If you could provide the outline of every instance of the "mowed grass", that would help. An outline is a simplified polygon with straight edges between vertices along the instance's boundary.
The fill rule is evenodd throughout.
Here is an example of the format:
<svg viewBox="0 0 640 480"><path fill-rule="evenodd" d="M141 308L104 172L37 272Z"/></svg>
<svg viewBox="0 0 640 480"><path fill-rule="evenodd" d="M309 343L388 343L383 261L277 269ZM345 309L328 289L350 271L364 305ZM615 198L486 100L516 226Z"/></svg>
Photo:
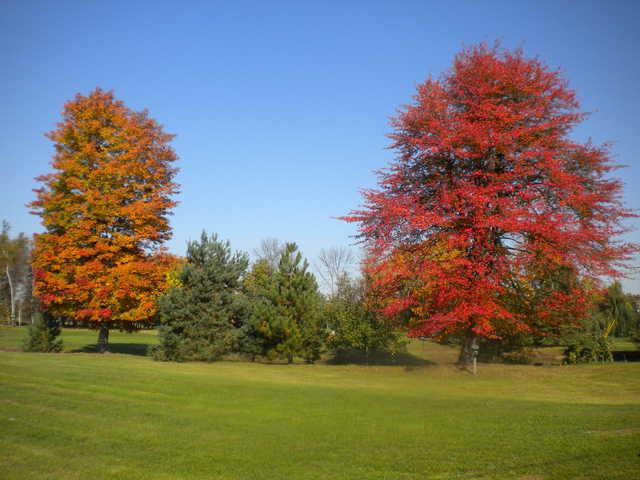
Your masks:
<svg viewBox="0 0 640 480"><path fill-rule="evenodd" d="M111 352L138 355L146 355L148 346L157 343L157 330L144 330L133 333L115 330L110 330L109 340ZM62 332L63 348L65 352L78 352L91 353L96 351L97 330L64 328ZM0 350L21 351L23 341L27 334L27 327L16 328L14 327L0 326Z"/></svg>
<svg viewBox="0 0 640 480"><path fill-rule="evenodd" d="M476 378L451 366L456 352L435 344L413 344L411 352L424 361L408 362L408 366L314 365L276 365L226 362L177 364L155 362L144 356L124 354L99 355L90 353L30 354L5 350L16 346L15 330L0 329L0 387L0 479L426 479L636 479L640 470L640 363L558 367L482 365ZM126 334L116 342L146 344L155 340L148 334ZM85 335L95 343L95 332L63 332L68 347ZM87 350L81 344L69 350Z"/></svg>
<svg viewBox="0 0 640 480"><path fill-rule="evenodd" d="M612 349L618 351L635 351L639 349L640 345L634 341L630 338L614 338L616 337L612 338L611 337Z"/></svg>

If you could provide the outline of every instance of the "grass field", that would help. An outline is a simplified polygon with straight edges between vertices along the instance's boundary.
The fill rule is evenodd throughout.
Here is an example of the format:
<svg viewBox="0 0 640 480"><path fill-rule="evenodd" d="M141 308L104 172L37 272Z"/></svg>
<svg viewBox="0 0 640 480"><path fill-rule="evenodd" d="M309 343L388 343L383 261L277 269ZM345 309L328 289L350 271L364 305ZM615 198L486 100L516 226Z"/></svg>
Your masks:
<svg viewBox="0 0 640 480"><path fill-rule="evenodd" d="M639 344L635 342L630 338L612 338L611 341L613 350L626 351L634 351L639 349Z"/></svg>
<svg viewBox="0 0 640 480"><path fill-rule="evenodd" d="M116 353L139 355L146 355L148 345L157 344L157 332L154 330L146 330L133 333L121 332L117 330L112 330L109 336L110 348L111 352ZM65 352L76 353L95 353L96 349L97 331L85 329L63 329L63 347ZM11 351L20 351L23 340L26 336L27 328L13 328L4 326L0 326L0 350Z"/></svg>
<svg viewBox="0 0 640 480"><path fill-rule="evenodd" d="M24 331L2 328L0 336L0 479L427 479L636 479L640 470L640 367L639 363L559 367L482 365L476 378L451 366L456 352L435 344L413 344L414 360L403 366L317 365L274 365L222 362L211 364L158 363L139 354L156 338L151 334L112 333L111 340L122 353L103 355L90 353L28 354L17 351ZM95 332L64 331L66 351L91 351L87 345L95 342Z"/></svg>

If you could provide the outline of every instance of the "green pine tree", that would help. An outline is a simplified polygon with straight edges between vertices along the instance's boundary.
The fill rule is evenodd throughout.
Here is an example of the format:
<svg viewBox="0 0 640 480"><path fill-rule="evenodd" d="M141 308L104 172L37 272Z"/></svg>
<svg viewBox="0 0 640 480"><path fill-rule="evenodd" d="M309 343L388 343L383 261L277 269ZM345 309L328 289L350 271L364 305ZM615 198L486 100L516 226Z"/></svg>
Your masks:
<svg viewBox="0 0 640 480"><path fill-rule="evenodd" d="M247 278L245 285L252 304L250 336L251 353L258 354L270 359L283 359L291 363L298 356L311 364L320 357L324 334L321 322L321 298L316 281L312 273L308 271L308 262L304 260L295 243L287 243L284 248L276 270L265 260L256 262Z"/></svg>
<svg viewBox="0 0 640 480"><path fill-rule="evenodd" d="M35 320L28 330L28 334L23 345L23 350L29 352L46 352L44 353L61 352L63 345L62 340L58 338L61 332L59 321L51 315L47 313L42 314L38 312L35 315Z"/></svg>
<svg viewBox="0 0 640 480"><path fill-rule="evenodd" d="M229 242L220 241L215 234L208 236L204 231L199 241L189 242L187 250L187 262L180 274L178 285L173 287L160 298L158 304L158 314L160 322L159 335L160 343L152 351L154 358L161 360L172 360L179 361L194 360L211 361L219 359L224 355L236 351L241 342L248 313L248 306L242 287L242 280L248 266L248 256L244 253L232 253Z"/></svg>

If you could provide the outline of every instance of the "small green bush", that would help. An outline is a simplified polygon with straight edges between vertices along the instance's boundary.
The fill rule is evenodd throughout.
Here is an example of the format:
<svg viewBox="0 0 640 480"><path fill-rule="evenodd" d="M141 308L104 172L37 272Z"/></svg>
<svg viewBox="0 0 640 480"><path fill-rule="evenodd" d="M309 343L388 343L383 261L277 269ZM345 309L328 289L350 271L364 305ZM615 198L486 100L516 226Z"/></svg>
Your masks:
<svg viewBox="0 0 640 480"><path fill-rule="evenodd" d="M570 364L600 362L613 362L613 357L610 342L603 335L587 335L577 339L566 347L564 354L566 363Z"/></svg>
<svg viewBox="0 0 640 480"><path fill-rule="evenodd" d="M46 352L44 353L61 352L63 345L62 340L58 338L61 332L60 323L56 318L48 314L37 313L35 321L29 328L27 337L24 342L23 346L23 350L27 352Z"/></svg>
<svg viewBox="0 0 640 480"><path fill-rule="evenodd" d="M329 331L327 338L327 348L339 357L350 351L358 351L368 356L371 351L385 352L393 356L398 353L406 351L406 342L393 324L384 318L372 308L367 305L366 298L366 288L363 280L353 279L344 274L338 280L336 293L326 302L324 315Z"/></svg>

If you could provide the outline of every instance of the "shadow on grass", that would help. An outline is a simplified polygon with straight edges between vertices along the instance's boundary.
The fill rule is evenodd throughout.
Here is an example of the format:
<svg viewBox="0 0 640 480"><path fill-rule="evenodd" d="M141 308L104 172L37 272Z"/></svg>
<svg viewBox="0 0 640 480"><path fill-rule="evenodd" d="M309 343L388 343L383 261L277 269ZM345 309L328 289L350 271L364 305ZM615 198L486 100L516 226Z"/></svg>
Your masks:
<svg viewBox="0 0 640 480"><path fill-rule="evenodd" d="M640 350L632 350L634 351L626 350L620 350L614 351L612 353L613 360L616 362L640 362Z"/></svg>
<svg viewBox="0 0 640 480"><path fill-rule="evenodd" d="M358 350L340 351L332 358L327 360L326 363L332 365L346 365L351 364L360 365L383 366L393 366L418 367L436 365L436 363L419 357L407 352L399 352L394 355L388 352L382 351L372 351L367 354Z"/></svg>
<svg viewBox="0 0 640 480"><path fill-rule="evenodd" d="M146 356L148 351L149 345L144 343L109 343L108 353L112 353L142 356ZM97 353L97 346L94 344L89 344L77 349L71 350L71 353Z"/></svg>

